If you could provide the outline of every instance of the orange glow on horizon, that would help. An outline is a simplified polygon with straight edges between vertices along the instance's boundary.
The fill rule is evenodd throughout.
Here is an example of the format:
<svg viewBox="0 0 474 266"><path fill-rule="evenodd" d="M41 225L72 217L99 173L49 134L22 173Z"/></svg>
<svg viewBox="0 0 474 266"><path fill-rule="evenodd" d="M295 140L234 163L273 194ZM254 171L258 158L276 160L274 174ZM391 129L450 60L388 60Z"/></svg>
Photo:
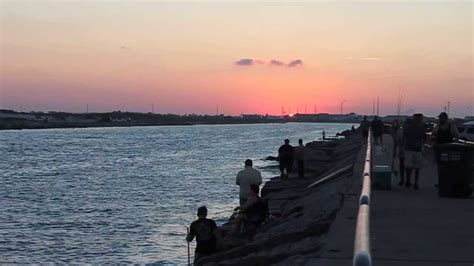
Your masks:
<svg viewBox="0 0 474 266"><path fill-rule="evenodd" d="M400 86L403 91L403 111L437 115L450 100L452 113L458 116L472 115L474 98L472 35L472 2L448 3L367 3L215 3L121 2L113 5L103 2L55 2L9 1L2 3L1 13L0 108L19 110L58 110L82 112L87 104L92 111L128 110L148 113L153 103L157 113L214 113L216 105L223 114L259 113L281 115L281 109L304 110L309 113L340 113L340 103L344 102L344 113L372 114L372 101L379 96L382 114L394 114ZM257 22L248 17L260 17Z"/></svg>

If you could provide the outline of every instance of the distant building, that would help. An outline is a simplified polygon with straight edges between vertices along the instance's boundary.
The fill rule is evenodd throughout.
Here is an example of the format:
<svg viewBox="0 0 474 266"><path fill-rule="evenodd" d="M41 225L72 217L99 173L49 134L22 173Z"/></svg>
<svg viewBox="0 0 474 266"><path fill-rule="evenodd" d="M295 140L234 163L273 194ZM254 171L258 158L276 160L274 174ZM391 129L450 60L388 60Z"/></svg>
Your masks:
<svg viewBox="0 0 474 266"><path fill-rule="evenodd" d="M318 113L320 114L299 114L299 113L288 118L291 120L297 122L357 122L357 114L355 113L343 114L342 115L338 114Z"/></svg>

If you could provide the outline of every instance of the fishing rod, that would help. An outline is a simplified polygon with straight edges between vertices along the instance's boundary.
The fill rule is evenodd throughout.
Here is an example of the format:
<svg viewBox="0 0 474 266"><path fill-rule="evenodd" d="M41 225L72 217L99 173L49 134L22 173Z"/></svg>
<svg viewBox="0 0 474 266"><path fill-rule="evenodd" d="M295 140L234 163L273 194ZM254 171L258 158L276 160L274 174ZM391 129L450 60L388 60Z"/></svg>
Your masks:
<svg viewBox="0 0 474 266"><path fill-rule="evenodd" d="M188 266L190 266L191 265L190 260L190 245L188 240L186 239L187 244L187 248L188 262ZM189 236L190 232L189 226L188 228L186 225L187 233L187 237Z"/></svg>

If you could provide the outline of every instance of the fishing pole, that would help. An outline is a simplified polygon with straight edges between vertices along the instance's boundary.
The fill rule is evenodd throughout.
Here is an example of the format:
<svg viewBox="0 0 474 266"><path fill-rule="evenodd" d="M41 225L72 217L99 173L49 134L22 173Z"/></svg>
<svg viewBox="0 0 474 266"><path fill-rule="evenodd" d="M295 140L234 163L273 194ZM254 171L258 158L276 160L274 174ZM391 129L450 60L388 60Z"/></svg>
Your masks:
<svg viewBox="0 0 474 266"><path fill-rule="evenodd" d="M187 244L187 248L188 262L188 266L190 266L191 265L190 260L190 245L188 240L186 238ZM187 237L189 237L190 231L189 227L186 226L187 232Z"/></svg>

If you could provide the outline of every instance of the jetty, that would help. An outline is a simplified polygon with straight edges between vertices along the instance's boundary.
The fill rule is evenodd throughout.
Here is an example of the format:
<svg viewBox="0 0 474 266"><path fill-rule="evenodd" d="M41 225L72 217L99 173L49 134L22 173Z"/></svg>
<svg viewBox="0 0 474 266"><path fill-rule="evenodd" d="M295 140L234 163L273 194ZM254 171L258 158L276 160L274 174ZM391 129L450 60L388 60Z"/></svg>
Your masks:
<svg viewBox="0 0 474 266"><path fill-rule="evenodd" d="M474 266L474 198L472 194L468 199L445 198L439 197L437 188L438 178L436 165L433 156L425 156L420 176L420 191L398 186L398 176L391 177L391 190L378 190L373 187L372 172L374 165L383 164L391 166L393 145L391 136L384 135L383 146L368 145L363 143L359 132L345 132L346 139L336 141L307 143L305 151L306 178L291 178L285 181L277 177L266 183L262 191L262 197L268 200L270 212L277 217L262 225L254 236L248 239L237 238L228 232L232 225L232 219L223 227L226 246L223 251L198 261L204 265L392 265L412 265L416 266L435 265Z"/></svg>
<svg viewBox="0 0 474 266"><path fill-rule="evenodd" d="M443 198L438 196L438 190L435 186L438 182L438 174L432 151L428 150L420 174L419 191L397 185L399 180L395 177L392 181L392 190L372 190L370 200L369 242L370 246L371 264L359 264L362 265L411 265L416 266L441 265L472 266L474 262L474 200L472 196L467 199ZM304 262L309 265L352 265L354 258L354 238L349 237L357 235L355 223L360 205L360 193L362 186L362 170L361 178L354 183L349 194L328 233L328 242L321 254ZM384 145L386 150L391 151L394 147L390 136L384 135ZM364 146L359 153L357 163L360 171L364 159Z"/></svg>

